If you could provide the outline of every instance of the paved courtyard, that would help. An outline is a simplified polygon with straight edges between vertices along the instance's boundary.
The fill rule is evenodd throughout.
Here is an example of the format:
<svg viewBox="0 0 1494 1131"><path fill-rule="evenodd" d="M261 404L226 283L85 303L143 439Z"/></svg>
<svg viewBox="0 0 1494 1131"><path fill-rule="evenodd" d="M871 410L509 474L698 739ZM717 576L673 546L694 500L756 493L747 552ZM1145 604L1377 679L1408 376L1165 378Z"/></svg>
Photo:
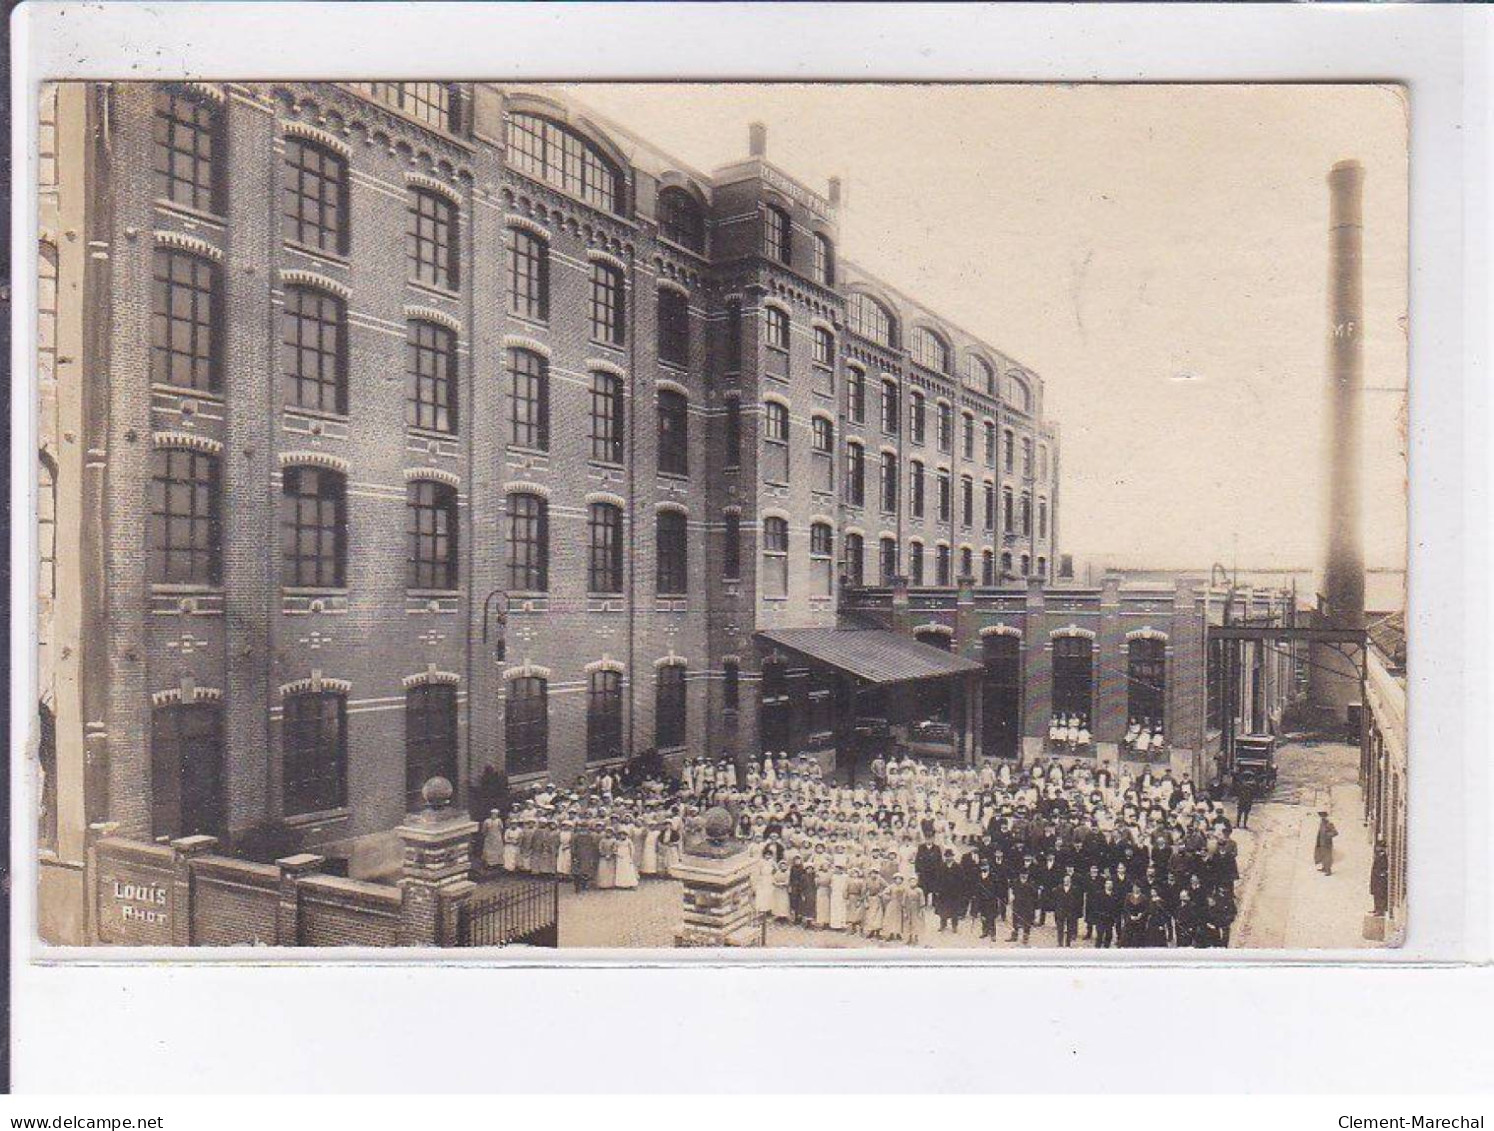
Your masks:
<svg viewBox="0 0 1494 1131"><path fill-rule="evenodd" d="M1362 920L1370 905L1368 881L1371 858L1357 778L1358 750L1341 743L1283 747L1278 756L1278 784L1272 795L1255 806L1248 829L1236 832L1240 847L1239 915L1231 943L1237 947L1304 949L1378 946L1362 937ZM612 947L671 947L681 918L681 885L670 880L647 880L634 891L589 891L579 895L563 886L560 898L560 946L583 948ZM770 923L765 940L770 947L839 949L900 946L843 933ZM1030 949L1006 941L1006 926L999 923L996 942L978 939L979 925L967 920L959 934L940 934L931 915L919 945L931 948ZM1323 876L1312 863L1318 809L1327 807L1339 832L1332 876ZM1030 950L1056 947L1056 932L1051 921L1033 932Z"/></svg>

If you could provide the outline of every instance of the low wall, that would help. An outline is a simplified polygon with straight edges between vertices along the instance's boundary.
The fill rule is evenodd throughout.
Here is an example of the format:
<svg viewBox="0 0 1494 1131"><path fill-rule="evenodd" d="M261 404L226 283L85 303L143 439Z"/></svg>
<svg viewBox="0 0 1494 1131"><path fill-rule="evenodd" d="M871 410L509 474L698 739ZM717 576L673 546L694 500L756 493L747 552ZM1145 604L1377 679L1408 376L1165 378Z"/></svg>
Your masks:
<svg viewBox="0 0 1494 1131"><path fill-rule="evenodd" d="M276 944L280 880L280 870L277 866L259 864L225 857L208 856L192 861L192 898L191 945L223 946L234 945L268 946Z"/></svg>
<svg viewBox="0 0 1494 1131"><path fill-rule="evenodd" d="M385 947L399 945L402 913L402 894L399 888L355 880L324 876L308 876L297 885L300 901L300 927L298 945L331 947L340 946Z"/></svg>

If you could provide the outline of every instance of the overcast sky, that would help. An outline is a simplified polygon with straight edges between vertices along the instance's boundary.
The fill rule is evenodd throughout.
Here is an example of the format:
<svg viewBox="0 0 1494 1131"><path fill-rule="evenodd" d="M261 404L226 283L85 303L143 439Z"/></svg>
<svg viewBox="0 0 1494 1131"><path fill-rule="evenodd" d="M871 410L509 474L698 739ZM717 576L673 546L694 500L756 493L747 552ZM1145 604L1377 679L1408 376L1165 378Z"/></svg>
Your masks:
<svg viewBox="0 0 1494 1131"><path fill-rule="evenodd" d="M1328 169L1337 159L1356 158L1365 165L1366 557L1370 565L1403 566L1405 551L1404 449L1399 420L1406 379L1407 192L1404 106L1393 89L1364 87L591 85L569 88L582 100L689 164L706 171L746 156L748 121L767 123L769 160L819 191L838 173L850 186L841 235L842 253L1037 371L1046 381L1047 414L1062 427L1062 551L1158 566L1254 565L1317 566L1323 547Z"/></svg>

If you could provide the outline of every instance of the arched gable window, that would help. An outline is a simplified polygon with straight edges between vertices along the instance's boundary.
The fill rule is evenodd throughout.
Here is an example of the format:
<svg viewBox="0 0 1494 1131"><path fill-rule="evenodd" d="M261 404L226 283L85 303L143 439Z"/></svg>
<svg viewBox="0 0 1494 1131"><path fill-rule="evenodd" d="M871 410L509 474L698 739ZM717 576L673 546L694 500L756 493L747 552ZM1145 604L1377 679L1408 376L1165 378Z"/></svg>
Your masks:
<svg viewBox="0 0 1494 1131"><path fill-rule="evenodd" d="M948 373L950 368L950 352L948 344L936 333L924 327L916 327L913 333L912 350L914 360L925 367L941 373Z"/></svg>
<svg viewBox="0 0 1494 1131"><path fill-rule="evenodd" d="M967 357L966 379L968 385L991 396L996 396L996 383L995 372L991 365L978 355L970 353Z"/></svg>
<svg viewBox="0 0 1494 1131"><path fill-rule="evenodd" d="M681 187L671 186L660 191L658 202L658 219L661 237L703 255L705 249L705 225L703 211L699 203L691 193Z"/></svg>
<svg viewBox="0 0 1494 1131"><path fill-rule="evenodd" d="M1018 377L1012 376L1007 379L1006 398L1009 403L1025 413L1031 412L1031 390L1026 381Z"/></svg>
<svg viewBox="0 0 1494 1131"><path fill-rule="evenodd" d="M890 348L897 345L896 322L891 313L871 296L858 292L851 295L848 302L847 315L850 329L862 337Z"/></svg>
<svg viewBox="0 0 1494 1131"><path fill-rule="evenodd" d="M566 126L533 114L516 113L509 115L507 159L512 167L526 175L550 184L600 209L614 213L623 212L623 177L616 165L594 144Z"/></svg>

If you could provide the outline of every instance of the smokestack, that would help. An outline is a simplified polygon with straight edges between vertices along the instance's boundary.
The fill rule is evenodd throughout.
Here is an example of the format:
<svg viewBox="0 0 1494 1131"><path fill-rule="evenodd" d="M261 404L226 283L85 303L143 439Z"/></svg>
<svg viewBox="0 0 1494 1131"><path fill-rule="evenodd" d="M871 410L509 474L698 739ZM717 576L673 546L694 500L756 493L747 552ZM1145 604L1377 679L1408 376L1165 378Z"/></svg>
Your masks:
<svg viewBox="0 0 1494 1131"><path fill-rule="evenodd" d="M841 206L843 198L843 182L839 176L831 176L828 183L828 201L832 208L837 208Z"/></svg>
<svg viewBox="0 0 1494 1131"><path fill-rule="evenodd" d="M754 122L749 125L749 156L756 158L766 158L767 130L766 125L761 122Z"/></svg>
<svg viewBox="0 0 1494 1131"><path fill-rule="evenodd" d="M1330 405L1330 467L1328 501L1328 539L1323 588L1330 625L1341 628L1364 627L1364 580L1361 471L1363 374L1362 194L1364 168L1355 160L1336 163L1327 177L1330 192L1328 373Z"/></svg>

